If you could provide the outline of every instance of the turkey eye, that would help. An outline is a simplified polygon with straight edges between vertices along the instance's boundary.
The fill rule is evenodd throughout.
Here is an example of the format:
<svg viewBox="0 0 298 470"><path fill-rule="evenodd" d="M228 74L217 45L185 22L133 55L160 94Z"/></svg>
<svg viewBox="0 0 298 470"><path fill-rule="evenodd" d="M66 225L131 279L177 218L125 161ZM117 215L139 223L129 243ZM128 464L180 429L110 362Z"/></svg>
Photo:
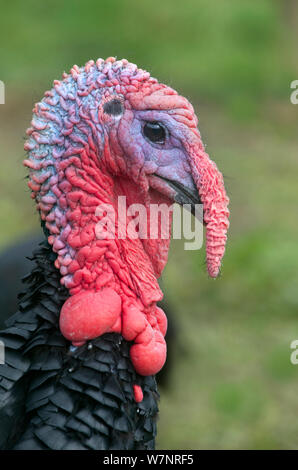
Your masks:
<svg viewBox="0 0 298 470"><path fill-rule="evenodd" d="M151 142L156 143L162 144L165 142L166 134L165 129L159 122L153 121L151 122L146 122L143 129L144 133L144 134Z"/></svg>

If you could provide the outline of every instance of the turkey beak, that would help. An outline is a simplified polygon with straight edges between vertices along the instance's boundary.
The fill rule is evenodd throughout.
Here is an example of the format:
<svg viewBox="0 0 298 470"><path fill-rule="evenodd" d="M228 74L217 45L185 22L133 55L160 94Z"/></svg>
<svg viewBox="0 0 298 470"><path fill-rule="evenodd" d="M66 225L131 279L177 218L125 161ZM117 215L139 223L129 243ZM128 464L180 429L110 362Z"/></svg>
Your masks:
<svg viewBox="0 0 298 470"><path fill-rule="evenodd" d="M198 192L187 187L177 181L174 181L162 176L158 175L158 177L165 181L175 192L174 201L180 205L190 205L192 215L196 216L197 214L196 210L196 205L201 204L201 200ZM193 183L194 189L196 184Z"/></svg>

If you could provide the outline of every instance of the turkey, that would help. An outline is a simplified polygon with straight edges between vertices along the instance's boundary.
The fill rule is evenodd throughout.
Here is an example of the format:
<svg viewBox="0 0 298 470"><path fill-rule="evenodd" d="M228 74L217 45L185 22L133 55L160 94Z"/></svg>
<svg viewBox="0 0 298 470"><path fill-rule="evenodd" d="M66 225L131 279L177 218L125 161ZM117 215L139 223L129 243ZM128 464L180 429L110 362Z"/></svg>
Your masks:
<svg viewBox="0 0 298 470"><path fill-rule="evenodd" d="M45 238L33 253L34 268L26 278L26 292L20 296L19 311L8 320L7 327L0 334L5 347L5 364L0 365L0 449L93 449L100 450L123 449L154 449L159 398L155 377L165 363L167 319L162 309L156 305L163 297L158 280L167 261L172 219L159 217L154 225L158 236L144 236L152 227L153 214L157 206L164 212L175 203L188 204L194 214L196 204L203 204L206 233L206 261L209 275L214 278L218 276L227 238L229 210L222 175L206 153L197 126L197 119L190 103L171 88L160 83L147 72L124 60L108 59L87 62L84 67L73 66L69 74L64 73L61 81L55 80L52 88L33 109L33 118L25 146L27 157L24 162L29 171L29 185L40 216ZM140 215L134 217L136 208Z"/></svg>

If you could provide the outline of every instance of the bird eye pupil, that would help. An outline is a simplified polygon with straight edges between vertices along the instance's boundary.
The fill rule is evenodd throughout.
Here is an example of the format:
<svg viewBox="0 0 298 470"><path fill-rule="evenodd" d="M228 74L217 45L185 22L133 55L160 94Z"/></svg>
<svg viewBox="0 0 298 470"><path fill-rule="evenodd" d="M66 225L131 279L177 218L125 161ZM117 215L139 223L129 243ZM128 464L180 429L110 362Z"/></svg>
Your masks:
<svg viewBox="0 0 298 470"><path fill-rule="evenodd" d="M165 140L166 135L164 127L158 122L154 121L150 122L147 122L144 126L144 134L151 142L163 144Z"/></svg>

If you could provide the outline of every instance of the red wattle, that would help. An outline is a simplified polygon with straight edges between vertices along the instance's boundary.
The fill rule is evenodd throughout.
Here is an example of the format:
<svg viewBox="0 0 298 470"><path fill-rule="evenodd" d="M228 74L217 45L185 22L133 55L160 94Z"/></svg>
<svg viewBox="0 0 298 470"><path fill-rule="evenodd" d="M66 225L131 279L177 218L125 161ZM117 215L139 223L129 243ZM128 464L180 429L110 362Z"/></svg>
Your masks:
<svg viewBox="0 0 298 470"><path fill-rule="evenodd" d="M131 360L137 372L141 375L155 375L164 365L166 358L166 344L164 338L167 325L167 320L165 314L160 308L156 307L153 314L147 316L145 312L141 310L136 302L122 304L120 296L111 288L103 288L100 292L84 291L69 297L62 307L60 317L60 329L63 335L76 346L80 346L86 342L108 332L120 332L127 341L135 341L130 350Z"/></svg>
<svg viewBox="0 0 298 470"><path fill-rule="evenodd" d="M135 339L137 335L141 333L145 329L146 325L146 319L145 315L136 305L132 304L128 306L124 304L123 306L122 319L122 333L124 337L127 341L131 341Z"/></svg>
<svg viewBox="0 0 298 470"><path fill-rule="evenodd" d="M167 331L167 318L164 312L160 307L156 307L155 315L156 317L159 328L163 336L165 336Z"/></svg>
<svg viewBox="0 0 298 470"><path fill-rule="evenodd" d="M155 330L154 333L153 338L147 343L142 342L133 344L130 350L130 354L132 362L136 371L141 375L154 375L161 370L165 362L166 358L166 352L167 350L165 341L163 336L159 331Z"/></svg>
<svg viewBox="0 0 298 470"><path fill-rule="evenodd" d="M133 302L129 304L124 303L122 309L122 336L128 341L134 341L135 343L130 350L130 354L132 362L137 372L142 375L155 375L162 367L166 359L166 346L164 337L167 327L167 319L162 309L156 306L152 313L148 315L139 308L137 304Z"/></svg>
<svg viewBox="0 0 298 470"><path fill-rule="evenodd" d="M75 345L81 345L86 341L97 337L107 332L121 332L121 324L119 320L121 312L121 298L112 288L105 288L98 292L91 292L84 291L69 297L64 304L61 310L60 319L60 329L64 337L71 341Z"/></svg>

